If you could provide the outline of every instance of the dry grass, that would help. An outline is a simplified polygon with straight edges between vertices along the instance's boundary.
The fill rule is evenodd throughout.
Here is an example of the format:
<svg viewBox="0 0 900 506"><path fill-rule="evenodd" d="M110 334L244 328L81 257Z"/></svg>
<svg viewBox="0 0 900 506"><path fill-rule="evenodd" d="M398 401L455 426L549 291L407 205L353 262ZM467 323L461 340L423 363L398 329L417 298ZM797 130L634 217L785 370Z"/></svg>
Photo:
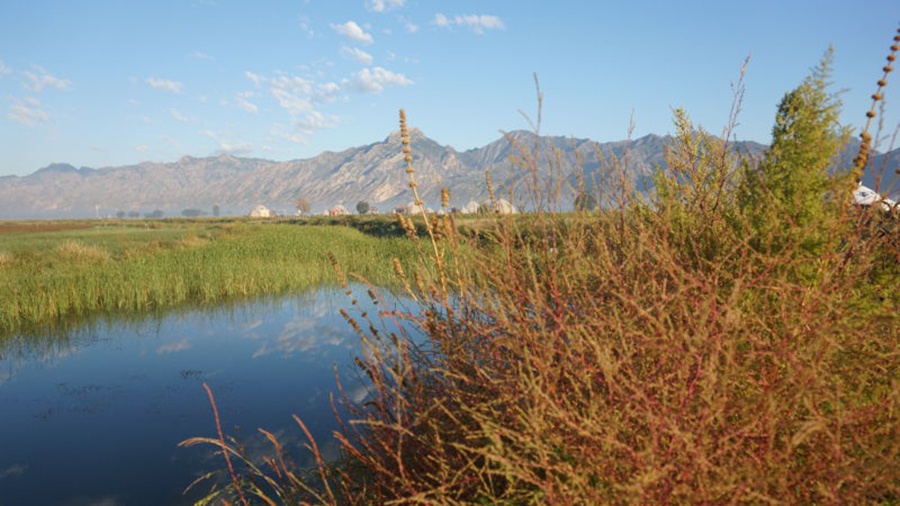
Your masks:
<svg viewBox="0 0 900 506"><path fill-rule="evenodd" d="M338 417L343 461L329 465L318 458L316 473L299 474L285 459L273 435L273 455L261 463L249 462L236 445L208 440L245 463L243 480L217 492L226 495L237 487L266 502L343 504L872 503L895 504L900 500L900 243L900 222L895 218L835 202L807 231L786 219L776 227L758 228L752 211L729 199L741 176L735 167L751 165L723 143L695 130L679 115L684 135L667 151L667 182L650 202L642 199L624 180L627 160L604 159L609 184L598 197L605 210L564 215L542 212L525 219L498 217L476 237L460 235L449 218L423 216L427 235L418 240L419 260L412 270L394 267L415 307L408 314L387 306L373 287L367 293L380 312L377 317L364 312L348 289L354 310L343 315L361 337L362 353L357 363L372 392L362 405L340 398L349 415ZM516 146L516 162L527 177L547 156L539 142ZM549 200L554 183L534 180L525 196L532 209ZM379 318L418 328L428 336L424 346L405 333L390 333ZM775 207L774 197L763 191L754 206ZM414 239L419 232L405 220L400 223ZM318 456L316 443L307 433L310 450Z"/></svg>
<svg viewBox="0 0 900 506"><path fill-rule="evenodd" d="M104 262L110 260L110 253L106 250L96 246L89 245L77 240L67 240L58 245L54 250L59 257L67 261L76 262Z"/></svg>

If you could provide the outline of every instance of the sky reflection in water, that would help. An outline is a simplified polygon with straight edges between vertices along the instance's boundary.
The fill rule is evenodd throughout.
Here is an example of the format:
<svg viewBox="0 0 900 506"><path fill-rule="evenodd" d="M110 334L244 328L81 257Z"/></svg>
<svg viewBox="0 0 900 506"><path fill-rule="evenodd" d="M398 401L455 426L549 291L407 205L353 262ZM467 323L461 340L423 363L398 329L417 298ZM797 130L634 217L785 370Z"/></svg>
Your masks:
<svg viewBox="0 0 900 506"><path fill-rule="evenodd" d="M283 445L297 449L304 441L290 414L301 416L326 454L337 455L330 435L335 426L328 395L335 390L334 365L338 367L346 391L358 401L366 396L351 360L359 351L358 337L336 311L351 304L340 290L323 290L296 297L241 305L224 310L185 312L142 323L104 325L31 346L0 349L0 506L27 504L187 504L198 495L182 496L181 491L196 477L222 466L209 447L177 448L176 443L193 436L214 436L215 425L202 383L207 382L215 394L225 430L246 445L251 454L262 454L270 448L256 430L260 426L278 435ZM303 453L298 464L305 465Z"/></svg>

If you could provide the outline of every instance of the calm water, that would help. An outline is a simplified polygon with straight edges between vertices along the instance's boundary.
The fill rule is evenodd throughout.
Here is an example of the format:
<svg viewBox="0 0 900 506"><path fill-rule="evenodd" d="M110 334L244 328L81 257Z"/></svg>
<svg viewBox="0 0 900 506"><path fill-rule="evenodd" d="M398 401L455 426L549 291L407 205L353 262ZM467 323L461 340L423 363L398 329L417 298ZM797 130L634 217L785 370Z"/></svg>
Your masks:
<svg viewBox="0 0 900 506"><path fill-rule="evenodd" d="M0 505L175 504L191 503L199 494L182 495L182 490L198 476L223 466L210 447L176 448L177 443L192 436L215 436L215 424L202 383L207 382L216 396L224 429L246 444L251 453L269 449L255 429L260 426L278 435L283 443L296 449L304 442L290 414L301 416L327 454L336 455L336 446L330 437L334 424L328 399L335 386L333 367L336 363L346 390L358 401L367 393L357 380L351 358L360 350L357 337L336 310L351 306L343 292L330 290L274 301L251 303L224 310L180 313L138 324L107 324L29 346L0 348ZM308 463L308 456L297 450L298 464ZM201 492L208 490L208 484L198 486Z"/></svg>

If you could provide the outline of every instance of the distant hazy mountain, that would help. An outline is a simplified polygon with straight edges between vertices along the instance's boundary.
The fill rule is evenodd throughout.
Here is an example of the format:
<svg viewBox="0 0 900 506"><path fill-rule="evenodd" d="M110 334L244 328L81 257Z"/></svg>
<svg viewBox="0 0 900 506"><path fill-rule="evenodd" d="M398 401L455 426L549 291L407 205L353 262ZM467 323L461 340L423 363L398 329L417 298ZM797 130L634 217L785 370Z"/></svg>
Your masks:
<svg viewBox="0 0 900 506"><path fill-rule="evenodd" d="M108 216L118 211L147 213L160 208L168 216L180 216L181 209L194 208L209 211L218 204L224 214L246 214L258 203L281 212L293 212L293 199L305 196L316 211L340 204L352 210L361 199L384 212L413 200L404 169L399 133L395 132L382 141L337 152L324 152L313 158L282 162L226 155L202 158L184 157L173 163L152 163L95 169L56 163L23 177L12 176L0 177L0 219ZM441 185L449 187L453 205L463 207L469 200L486 200L485 171L489 171L499 194L504 184L519 188L523 179L530 180L533 174L509 160L521 155L519 147L531 148L537 139L533 134L518 130L507 135L516 145L503 137L481 148L461 151L439 144L415 129L411 130L415 175L427 206L439 207ZM578 172L588 186L609 176L598 158L598 152L606 159L624 158L627 150L627 176L641 190L650 186L648 178L655 164L664 164L663 149L671 138L649 135L635 140L601 143L586 139L543 136L538 142L544 149L535 173L543 188L560 175L571 184L578 184ZM900 149L874 158L872 166L879 167L888 159L889 173L900 164ZM766 147L754 142L740 142L736 147L757 157ZM575 196L563 185L562 200L570 202Z"/></svg>

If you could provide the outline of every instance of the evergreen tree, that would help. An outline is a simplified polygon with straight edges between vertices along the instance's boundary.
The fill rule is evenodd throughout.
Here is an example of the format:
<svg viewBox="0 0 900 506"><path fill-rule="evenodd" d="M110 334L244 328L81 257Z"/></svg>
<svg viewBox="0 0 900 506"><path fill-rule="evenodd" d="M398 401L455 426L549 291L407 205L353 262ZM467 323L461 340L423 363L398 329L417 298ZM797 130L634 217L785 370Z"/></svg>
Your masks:
<svg viewBox="0 0 900 506"><path fill-rule="evenodd" d="M846 132L837 124L841 103L837 96L828 89L834 51L830 48L821 61L797 88L785 94L778 107L773 133L772 143L757 166L747 168L739 193L741 206L751 218L754 228L764 237L779 229L803 236L798 238L807 250L821 241L822 227L835 203L826 201L827 195L848 180L847 174L828 175L839 149L846 138Z"/></svg>

